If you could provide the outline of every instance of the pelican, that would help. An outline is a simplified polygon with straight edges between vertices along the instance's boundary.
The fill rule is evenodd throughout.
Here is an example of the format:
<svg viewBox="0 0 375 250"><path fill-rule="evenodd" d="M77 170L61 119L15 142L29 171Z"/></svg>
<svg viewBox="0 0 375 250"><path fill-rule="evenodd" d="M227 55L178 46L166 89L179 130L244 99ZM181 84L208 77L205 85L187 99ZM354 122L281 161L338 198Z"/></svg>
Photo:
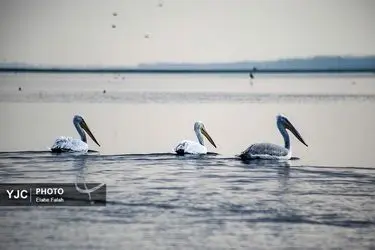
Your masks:
<svg viewBox="0 0 375 250"><path fill-rule="evenodd" d="M287 160L291 159L292 155L292 151L289 134L288 135L287 129L293 133L301 143L303 143L306 147L308 146L305 142L302 137L287 118L285 115L279 114L276 118L277 122L277 126L280 132L284 139L284 147L277 145L269 143L260 143L254 144L250 146L238 156L243 160L258 159L270 159L283 160Z"/></svg>
<svg viewBox="0 0 375 250"><path fill-rule="evenodd" d="M88 150L88 146L85 131L97 145L100 146L100 145L97 141L84 120L81 116L77 115L75 115L73 119L73 123L77 131L81 138L79 139L74 139L71 137L64 137L62 136L56 139L56 140L51 148L51 151L60 153L63 152L87 152Z"/></svg>
<svg viewBox="0 0 375 250"><path fill-rule="evenodd" d="M216 146L214 142L206 130L204 125L202 122L198 121L194 123L194 130L198 139L199 143L194 141L186 140L181 141L175 148L175 152L179 155L190 154L207 154L207 149L204 145L204 140L202 134L206 137L209 142L216 148Z"/></svg>

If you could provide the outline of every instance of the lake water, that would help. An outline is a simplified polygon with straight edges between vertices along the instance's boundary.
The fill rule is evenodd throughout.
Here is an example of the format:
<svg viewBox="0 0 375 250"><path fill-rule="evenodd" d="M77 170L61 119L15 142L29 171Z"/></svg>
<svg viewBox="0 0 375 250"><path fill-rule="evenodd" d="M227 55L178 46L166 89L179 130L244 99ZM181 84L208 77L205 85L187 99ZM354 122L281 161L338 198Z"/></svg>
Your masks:
<svg viewBox="0 0 375 250"><path fill-rule="evenodd" d="M0 183L44 182L71 183L80 178L87 182L107 183L107 205L103 207L0 207L0 249L267 249L369 249L375 247L375 132L375 76L367 75L258 75L251 80L245 75L205 75L37 74L0 74ZM242 162L234 157L252 143L261 142L284 143L277 129L275 116L279 113L285 114L301 134L309 147L305 147L292 136L293 155L301 159L281 162L260 161ZM75 114L82 115L102 147L97 146L89 139L89 149L101 152L85 155L55 155L46 151L59 135L79 137L71 121ZM207 144L208 150L219 154L197 157L179 157L171 153L173 148L182 139L196 140L192 125L198 120L202 121L217 145L217 149Z"/></svg>

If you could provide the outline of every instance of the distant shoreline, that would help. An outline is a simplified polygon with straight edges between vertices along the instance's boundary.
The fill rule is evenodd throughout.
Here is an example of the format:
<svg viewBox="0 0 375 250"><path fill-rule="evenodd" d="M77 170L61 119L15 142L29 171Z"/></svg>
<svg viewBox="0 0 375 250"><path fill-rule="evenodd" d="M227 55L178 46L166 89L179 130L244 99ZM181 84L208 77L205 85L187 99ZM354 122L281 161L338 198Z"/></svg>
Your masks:
<svg viewBox="0 0 375 250"><path fill-rule="evenodd" d="M130 74L134 73L155 74L213 74L217 73L234 74L245 73L247 74L252 73L253 75L262 74L322 74L326 74L333 73L337 74L360 73L375 73L375 68L347 69L259 69L255 70L251 69L148 69L126 68L34 68L0 67L0 72L21 73L126 73Z"/></svg>

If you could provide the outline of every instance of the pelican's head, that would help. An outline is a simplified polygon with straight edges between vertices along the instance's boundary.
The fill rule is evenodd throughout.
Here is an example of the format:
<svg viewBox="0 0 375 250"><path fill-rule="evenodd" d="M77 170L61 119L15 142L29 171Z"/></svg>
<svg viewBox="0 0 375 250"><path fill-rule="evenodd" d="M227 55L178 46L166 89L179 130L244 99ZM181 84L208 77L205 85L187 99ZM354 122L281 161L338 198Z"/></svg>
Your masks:
<svg viewBox="0 0 375 250"><path fill-rule="evenodd" d="M300 142L304 144L304 145L308 147L308 146L305 142L300 134L295 128L285 115L281 114L278 114L277 117L277 121L278 127L280 124L283 128L287 129L293 133Z"/></svg>
<svg viewBox="0 0 375 250"><path fill-rule="evenodd" d="M214 142L206 130L204 124L200 121L196 121L198 122L195 122L194 126L194 130L198 137L199 140L199 135L202 134L206 137L209 142L216 148L216 146Z"/></svg>
<svg viewBox="0 0 375 250"><path fill-rule="evenodd" d="M99 147L101 145L99 144L90 130L88 126L84 120L83 117L79 116L80 115L75 115L73 119L73 122L76 127L78 126L84 130Z"/></svg>

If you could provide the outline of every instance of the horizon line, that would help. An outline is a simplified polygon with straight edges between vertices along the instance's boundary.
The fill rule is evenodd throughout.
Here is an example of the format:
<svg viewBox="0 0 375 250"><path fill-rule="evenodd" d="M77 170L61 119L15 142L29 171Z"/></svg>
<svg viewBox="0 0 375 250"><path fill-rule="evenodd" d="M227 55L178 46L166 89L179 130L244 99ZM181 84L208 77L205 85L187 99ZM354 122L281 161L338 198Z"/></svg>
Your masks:
<svg viewBox="0 0 375 250"><path fill-rule="evenodd" d="M335 69L266 69L258 69L255 71L249 68L237 69L150 69L128 68L57 68L19 68L15 67L1 68L0 66L0 73L8 72L21 73L126 73L130 74L135 73L156 74L154 73L163 74L178 74L182 73L191 74L210 74L214 73L237 74L241 73L252 74L305 74L312 73L316 74L333 73L341 74L360 73L370 73L375 74L375 67L369 68Z"/></svg>
<svg viewBox="0 0 375 250"><path fill-rule="evenodd" d="M222 61L218 62L195 62L189 61L185 62L177 61L168 61L146 62L140 62L136 64L132 65L122 65L124 66L110 64L106 65L90 64L69 64L69 66L65 65L66 66L56 64L44 63L34 63L18 61L12 61L0 60L0 65L12 64L16 64L27 65L25 68L28 66L37 67L57 67L62 68L83 67L87 67L114 68L118 67L127 68L132 68L143 67L146 65L154 65L163 64L172 66L173 65L195 65L199 66L213 64L211 65L224 64L251 63L268 63L284 61L298 60L302 60L327 59L335 59L333 58L342 59L359 59L372 58L372 56L375 61L375 54L371 54L367 55L319 55L300 57L282 57L278 59L260 60L254 60L250 59L244 60Z"/></svg>

